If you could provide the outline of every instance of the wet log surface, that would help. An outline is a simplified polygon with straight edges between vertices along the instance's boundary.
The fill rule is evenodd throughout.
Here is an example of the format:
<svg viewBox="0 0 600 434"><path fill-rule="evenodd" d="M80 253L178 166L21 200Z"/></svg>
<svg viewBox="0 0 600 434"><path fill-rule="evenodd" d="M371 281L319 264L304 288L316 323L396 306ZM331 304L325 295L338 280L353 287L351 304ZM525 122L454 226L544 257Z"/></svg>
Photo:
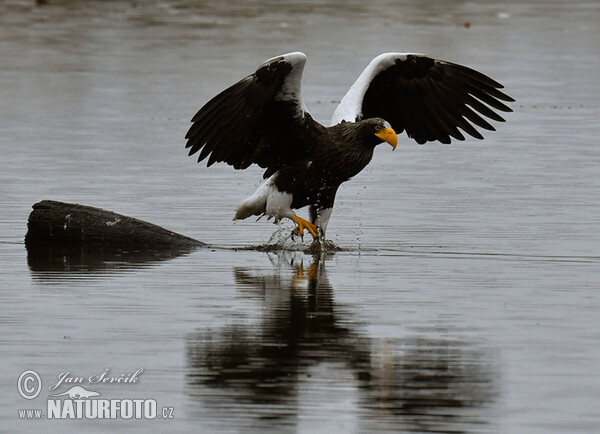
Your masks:
<svg viewBox="0 0 600 434"><path fill-rule="evenodd" d="M182 247L192 248L199 247L206 247L205 243L141 220L91 206L48 200L44 200L33 205L33 210L30 214L25 242L28 247L36 244L72 244L99 247L138 249L175 248Z"/></svg>

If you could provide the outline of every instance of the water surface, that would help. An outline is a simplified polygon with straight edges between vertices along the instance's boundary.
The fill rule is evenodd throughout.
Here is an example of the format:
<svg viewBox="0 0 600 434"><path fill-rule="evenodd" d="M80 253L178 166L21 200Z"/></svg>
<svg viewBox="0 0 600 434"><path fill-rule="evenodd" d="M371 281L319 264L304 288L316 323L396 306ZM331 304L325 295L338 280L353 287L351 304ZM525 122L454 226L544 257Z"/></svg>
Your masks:
<svg viewBox="0 0 600 434"><path fill-rule="evenodd" d="M600 424L599 284L600 280L600 108L598 104L600 63L600 9L596 2L349 2L343 9L335 2L239 2L141 1L79 2L51 0L41 7L27 0L11 0L0 5L0 197L4 205L0 214L2 418L8 432L55 432L60 429L198 432L296 431L595 432ZM204 167L185 155L183 136L195 111L214 94L246 75L268 57L297 49L308 53L303 89L304 99L313 116L326 124L340 98L373 56L386 51L421 52L474 67L505 84L515 111L484 140L419 146L402 137L395 153L381 147L368 168L341 188L327 235L341 250L321 257L299 251L269 252L246 249L267 243L277 228L268 222L231 222L235 205L260 183L260 170L237 172L226 166ZM101 207L156 223L213 245L212 249L169 252L27 252L22 242L31 205L45 198ZM106 398L150 398L175 410L173 420L18 420L18 409L43 408L60 373L68 371L86 378L108 369L116 375L145 368L138 383L88 386ZM15 388L19 375L30 368L40 374L44 389L38 398L25 401Z"/></svg>

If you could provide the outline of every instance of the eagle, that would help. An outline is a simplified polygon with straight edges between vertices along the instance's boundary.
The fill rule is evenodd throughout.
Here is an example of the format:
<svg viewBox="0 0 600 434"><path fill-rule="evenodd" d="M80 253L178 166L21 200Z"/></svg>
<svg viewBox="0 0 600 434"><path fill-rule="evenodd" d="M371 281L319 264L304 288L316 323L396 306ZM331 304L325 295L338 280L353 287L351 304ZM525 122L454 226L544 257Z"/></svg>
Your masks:
<svg viewBox="0 0 600 434"><path fill-rule="evenodd" d="M195 115L186 136L189 155L199 153L198 162L208 158L207 167L221 161L239 170L255 164L264 169L264 181L253 194L240 203L235 213L234 220L255 216L273 218L276 223L287 217L296 224L293 233L302 236L305 230L316 240L323 240L339 186L363 170L371 160L376 146L386 142L395 150L399 134L403 132L419 144L435 141L447 144L453 139L465 140L464 132L478 139L484 139L477 127L487 130L496 130L484 117L497 122L505 121L496 111L512 112L506 104L515 100L500 90L504 87L498 82L471 68L421 54L409 53L384 53L374 58L346 93L335 110L329 128L314 120L304 103L300 85L307 56L301 52L291 52L267 60L252 73L209 100ZM295 210L309 206L309 220L299 217Z"/></svg>

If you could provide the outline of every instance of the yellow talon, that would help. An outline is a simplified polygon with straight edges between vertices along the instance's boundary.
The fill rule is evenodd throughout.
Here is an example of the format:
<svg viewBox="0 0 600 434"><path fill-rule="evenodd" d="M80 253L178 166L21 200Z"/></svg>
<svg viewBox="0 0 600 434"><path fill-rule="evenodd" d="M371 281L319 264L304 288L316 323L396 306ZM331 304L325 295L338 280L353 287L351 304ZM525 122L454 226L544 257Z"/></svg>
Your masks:
<svg viewBox="0 0 600 434"><path fill-rule="evenodd" d="M314 239L318 239L317 231L317 227L313 224L295 215L291 218L298 226L294 230L294 232L298 231L298 233L302 236L305 229L312 235Z"/></svg>

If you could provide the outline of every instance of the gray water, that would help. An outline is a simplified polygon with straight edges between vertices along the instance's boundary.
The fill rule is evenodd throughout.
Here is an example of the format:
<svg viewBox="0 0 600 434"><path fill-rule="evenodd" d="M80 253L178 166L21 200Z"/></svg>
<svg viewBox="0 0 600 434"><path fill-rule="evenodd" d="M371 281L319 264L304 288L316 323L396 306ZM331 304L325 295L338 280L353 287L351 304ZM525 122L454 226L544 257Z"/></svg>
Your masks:
<svg viewBox="0 0 600 434"><path fill-rule="evenodd" d="M413 1L391 2L268 2L117 1L97 2L9 0L0 4L0 229L1 419L5 432L109 431L204 432L371 432L375 430L469 432L597 432L600 426L600 145L600 7L596 1ZM278 227L264 221L231 222L235 206L260 183L261 170L237 172L226 166L204 167L186 156L183 137L196 110L213 95L249 73L265 59L295 49L308 53L302 94L316 119L326 123L340 98L370 60L384 51L421 52L476 68L505 84L515 111L484 140L420 146L402 136L396 152L380 147L368 168L341 188L327 235L342 250L320 257L297 251L261 251ZM181 252L86 255L30 256L22 243L32 203L44 199L83 203L140 218L209 243L215 248ZM173 408L173 420L20 420L18 409L44 409L60 373L86 378L109 370L114 377L144 368L136 383L82 385L108 399L155 399L159 408ZM16 387L21 372L34 369L43 381L39 397L23 400Z"/></svg>

